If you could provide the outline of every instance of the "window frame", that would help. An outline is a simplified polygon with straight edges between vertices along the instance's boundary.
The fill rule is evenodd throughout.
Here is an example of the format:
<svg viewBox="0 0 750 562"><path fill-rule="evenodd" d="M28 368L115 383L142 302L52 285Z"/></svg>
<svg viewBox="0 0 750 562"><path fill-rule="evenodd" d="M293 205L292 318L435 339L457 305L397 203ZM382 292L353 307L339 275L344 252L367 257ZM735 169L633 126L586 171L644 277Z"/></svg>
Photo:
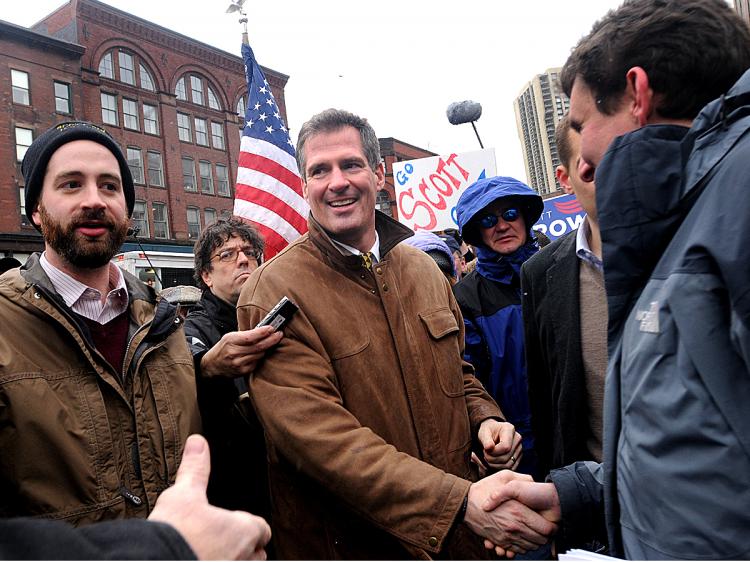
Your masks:
<svg viewBox="0 0 750 562"><path fill-rule="evenodd" d="M192 125L190 115L177 111L177 117L178 137L181 142L193 142L192 131ZM185 136L188 138L183 138L183 131L187 132Z"/></svg>
<svg viewBox="0 0 750 562"><path fill-rule="evenodd" d="M216 170L217 186L217 195L224 197L232 197L231 190L229 184L229 167L226 165L218 162L215 166ZM222 193L222 184L226 185L226 193ZM224 177L222 178L219 170L224 169Z"/></svg>
<svg viewBox="0 0 750 562"><path fill-rule="evenodd" d="M55 103L55 112L61 114L68 115L72 114L71 88L71 84L57 80L53 80L53 91ZM58 100L64 100L67 107L67 111L61 111L58 106ZM63 97L58 95L58 86L65 88L65 92L67 95L67 97Z"/></svg>
<svg viewBox="0 0 750 562"><path fill-rule="evenodd" d="M210 121L211 135L211 141L213 148L220 150L226 150L226 143L225 141L223 124L215 121ZM215 141L220 138L220 143Z"/></svg>
<svg viewBox="0 0 750 562"><path fill-rule="evenodd" d="M204 208L204 227L207 227L217 222L218 218L218 214L215 208ZM213 213L213 220L209 221L209 212Z"/></svg>
<svg viewBox="0 0 750 562"><path fill-rule="evenodd" d="M143 124L144 122L143 131L144 133L158 136L160 131L159 122L159 106L144 102L143 104ZM152 109L153 111L153 118L150 118L147 113L147 108ZM150 130L149 123L153 123L153 130Z"/></svg>
<svg viewBox="0 0 750 562"><path fill-rule="evenodd" d="M162 188L165 187L164 182L164 171L162 154L158 151L154 150L147 150L147 178L149 186ZM159 183L154 182L152 179L152 171L158 171L159 177ZM152 156L158 157L158 168L152 166Z"/></svg>
<svg viewBox="0 0 750 562"><path fill-rule="evenodd" d="M136 86L135 62L135 58L133 54L121 48L116 48L118 53L118 65L119 81L125 84ZM130 80L123 79L123 70L125 74L130 76ZM129 60L130 67L123 64L123 60Z"/></svg>
<svg viewBox="0 0 750 562"><path fill-rule="evenodd" d="M117 99L118 95L108 93L100 90L101 113L102 119L102 123L119 127L119 113ZM114 122L109 121L104 117L108 114L114 114ZM105 107L105 98L109 99L113 102L111 107Z"/></svg>
<svg viewBox="0 0 750 562"><path fill-rule="evenodd" d="M214 186L211 162L206 160L199 160L198 163L199 164L198 173L200 181L200 190L202 194L214 195ZM203 173L207 170L207 174Z"/></svg>
<svg viewBox="0 0 750 562"><path fill-rule="evenodd" d="M31 106L30 79L30 73L26 71L17 69L11 68L11 78L12 102L18 105ZM22 78L25 82L25 86L17 82L17 78Z"/></svg>
<svg viewBox="0 0 750 562"><path fill-rule="evenodd" d="M148 217L148 209L146 200L136 199L134 202L133 212L131 218L133 225L141 227L137 235L146 238L150 238L150 227ZM142 210L143 218L140 220L135 217L139 211L139 206L142 206ZM145 226L145 229L142 227Z"/></svg>
<svg viewBox="0 0 750 562"><path fill-rule="evenodd" d="M186 215L187 229L188 239L195 240L200 236L201 231L200 212L200 208L195 206L190 205L186 207ZM198 222L190 222L191 215L191 211L194 212L195 217ZM197 233L195 231L197 227Z"/></svg>
<svg viewBox="0 0 750 562"><path fill-rule="evenodd" d="M138 101L129 98L123 97L122 99L123 127L130 130L140 131L140 123ZM134 113L129 113L125 108L130 105L130 109L134 110ZM130 126L134 124L134 126Z"/></svg>
<svg viewBox="0 0 750 562"><path fill-rule="evenodd" d="M170 239L169 227L168 208L166 203L160 201L152 202L152 213L154 229L154 238L166 239ZM164 236L160 236L157 232L157 226L162 224L164 225ZM157 219L157 208L160 209L163 215L163 220L159 221Z"/></svg>
<svg viewBox="0 0 750 562"><path fill-rule="evenodd" d="M200 117L194 117L195 142L197 145L209 147L209 140L208 123L207 119Z"/></svg>
<svg viewBox="0 0 750 562"><path fill-rule="evenodd" d="M198 189L197 180L195 170L195 160L191 157L186 156L182 156L181 159L182 165L182 169L183 187L186 192L197 193ZM189 160L192 172L192 175L190 176L186 173L186 165ZM186 181L189 177L192 179L192 186L189 187L189 185Z"/></svg>
<svg viewBox="0 0 750 562"><path fill-rule="evenodd" d="M16 156L17 162L22 162L24 156L29 148L33 142L34 138L34 130L27 127L14 126L14 136L15 142ZM19 140L19 131L29 132L30 140L28 145L22 144ZM23 147L23 151L19 151L19 147Z"/></svg>
<svg viewBox="0 0 750 562"><path fill-rule="evenodd" d="M130 170L134 184L145 185L144 162L141 148L136 146L127 146L125 151L127 164ZM131 154L137 154L137 165L131 164ZM134 169L138 171L138 178L136 173L134 173Z"/></svg>
<svg viewBox="0 0 750 562"><path fill-rule="evenodd" d="M189 74L190 80L190 101L197 105L205 106L205 86L202 77L196 74ZM198 92L198 97L200 101L196 101L196 92ZM200 86L200 88L196 88L196 84Z"/></svg>

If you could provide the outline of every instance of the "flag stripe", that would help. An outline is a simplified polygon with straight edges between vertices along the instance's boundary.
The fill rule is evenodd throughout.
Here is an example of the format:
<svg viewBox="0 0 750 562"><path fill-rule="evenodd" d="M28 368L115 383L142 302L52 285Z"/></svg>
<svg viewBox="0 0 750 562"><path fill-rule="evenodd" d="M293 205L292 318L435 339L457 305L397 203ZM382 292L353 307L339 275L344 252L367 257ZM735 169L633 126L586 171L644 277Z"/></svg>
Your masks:
<svg viewBox="0 0 750 562"><path fill-rule="evenodd" d="M257 171L267 175L279 182L283 183L298 194L302 194L302 182L299 174L290 171L273 160L263 156L246 152L241 152L239 158L239 167Z"/></svg>
<svg viewBox="0 0 750 562"><path fill-rule="evenodd" d="M307 220L305 216L301 215L298 211L281 200L272 193L249 185L238 183L236 187L236 198L256 204L271 209L297 230L300 234L305 232L307 227Z"/></svg>
<svg viewBox="0 0 750 562"><path fill-rule="evenodd" d="M299 231L282 217L278 215L275 211L263 206L250 201L235 199L234 214L242 217L246 217L253 221L266 226L274 230L289 243L294 240L300 235Z"/></svg>
<svg viewBox="0 0 750 562"><path fill-rule="evenodd" d="M240 151L260 155L276 161L280 165L299 176L296 159L284 150L267 141L249 136L245 136L244 130L241 142Z"/></svg>
<svg viewBox="0 0 750 562"><path fill-rule="evenodd" d="M247 185L273 194L287 205L294 209L300 214L306 217L309 209L308 204L302 196L285 184L281 184L272 177L257 171L245 168L238 168L237 184Z"/></svg>

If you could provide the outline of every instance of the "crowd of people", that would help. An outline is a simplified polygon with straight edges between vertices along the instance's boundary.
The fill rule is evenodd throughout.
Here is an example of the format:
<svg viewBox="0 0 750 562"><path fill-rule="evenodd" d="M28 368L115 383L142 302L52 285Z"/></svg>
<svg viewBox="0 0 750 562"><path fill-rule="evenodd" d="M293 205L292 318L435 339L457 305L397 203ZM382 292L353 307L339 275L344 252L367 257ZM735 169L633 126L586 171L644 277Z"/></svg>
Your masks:
<svg viewBox="0 0 750 562"><path fill-rule="evenodd" d="M310 212L308 233L265 263L263 238L239 219L221 220L205 228L195 245L195 279L203 295L188 313L110 262L126 236L135 198L132 176L120 147L103 128L88 122L60 123L34 140L23 161L27 218L43 233L44 249L0 276L0 558L159 559L483 559L494 558L547 559L575 546L628 559L750 558L750 423L741 410L750 396L750 251L745 244L750 107L750 29L723 0L629 0L605 15L573 49L560 75L571 109L556 129L561 186L576 197L588 215L578 230L546 245L532 228L543 210L542 198L520 180L503 176L480 179L464 190L457 205L458 232L416 233L375 209L376 192L386 183L377 136L365 118L333 108L311 117L299 131L296 155ZM285 327L257 326L284 296L299 308Z"/></svg>

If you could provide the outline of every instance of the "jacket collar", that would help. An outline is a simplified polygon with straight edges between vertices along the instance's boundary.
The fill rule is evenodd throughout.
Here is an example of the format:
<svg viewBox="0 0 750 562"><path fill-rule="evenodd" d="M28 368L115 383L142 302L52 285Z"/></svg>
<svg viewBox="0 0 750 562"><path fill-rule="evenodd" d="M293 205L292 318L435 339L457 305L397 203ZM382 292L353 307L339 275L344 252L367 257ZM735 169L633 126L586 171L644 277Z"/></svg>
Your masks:
<svg viewBox="0 0 750 562"><path fill-rule="evenodd" d="M347 269L359 269L362 264L362 258L357 255L343 255L334 245L329 235L315 219L311 213L308 218L309 238L322 254L327 262L333 267L343 267ZM414 234L412 230L382 212L375 210L375 225L380 241L380 257L381 261L387 260L389 252L399 243Z"/></svg>
<svg viewBox="0 0 750 562"><path fill-rule="evenodd" d="M684 216L682 182L685 156L682 143L689 130L685 127L666 125L648 125L613 140L597 171L596 197L602 244L606 288L609 307L609 329L610 345L614 342L624 319Z"/></svg>
<svg viewBox="0 0 750 562"><path fill-rule="evenodd" d="M213 323L217 325L221 333L224 333L238 330L238 324L236 308L227 302L213 294L209 289L203 291L200 303Z"/></svg>
<svg viewBox="0 0 750 562"><path fill-rule="evenodd" d="M529 241L513 253L506 255L502 255L490 249L483 245L476 246L477 252L477 270L480 275L491 280L506 284L511 284L515 276L516 281L520 278L520 271L522 264L540 250L535 241Z"/></svg>

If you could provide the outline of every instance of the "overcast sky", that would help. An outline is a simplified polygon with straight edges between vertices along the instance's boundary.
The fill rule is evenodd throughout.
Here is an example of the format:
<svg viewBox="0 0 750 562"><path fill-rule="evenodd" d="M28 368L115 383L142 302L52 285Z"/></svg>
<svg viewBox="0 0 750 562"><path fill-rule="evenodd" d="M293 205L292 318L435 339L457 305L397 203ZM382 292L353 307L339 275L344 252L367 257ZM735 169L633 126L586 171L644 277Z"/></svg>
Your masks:
<svg viewBox="0 0 750 562"><path fill-rule="evenodd" d="M497 172L527 181L512 103L527 82L546 69L562 65L574 44L610 9L618 6L622 0L380 0L373 2L350 0L245 0L250 41L259 63L291 76L285 91L289 123L293 139L301 124L314 113L329 107L347 109L368 118L379 137L392 137L442 154L478 150L478 142L470 125L449 125L444 111L450 102L470 99L482 103L483 114L476 126L485 146L496 148ZM104 0L107 4L226 51L240 55L241 29L237 14L225 14L231 0ZM30 2L3 0L0 19L28 27L62 4L65 0L34 0Z"/></svg>

